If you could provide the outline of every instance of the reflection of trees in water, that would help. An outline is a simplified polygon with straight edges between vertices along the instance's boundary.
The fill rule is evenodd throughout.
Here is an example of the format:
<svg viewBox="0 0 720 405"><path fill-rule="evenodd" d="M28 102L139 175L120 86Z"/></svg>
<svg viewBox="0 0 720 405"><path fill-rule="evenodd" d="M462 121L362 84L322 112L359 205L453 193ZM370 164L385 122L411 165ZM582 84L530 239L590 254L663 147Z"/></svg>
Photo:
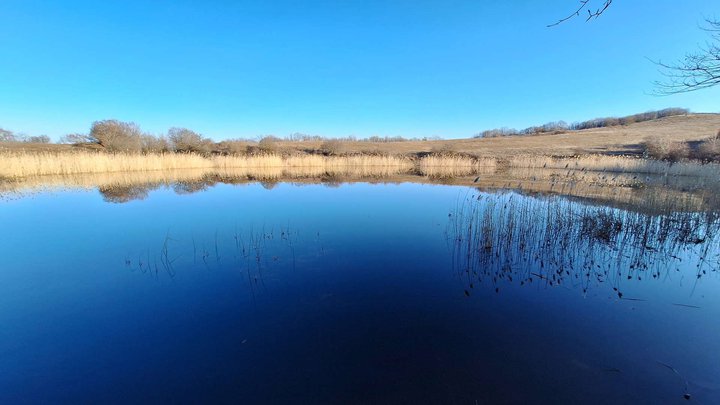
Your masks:
<svg viewBox="0 0 720 405"><path fill-rule="evenodd" d="M560 285L580 288L585 294L590 287L607 283L622 298L622 280L664 279L671 271L679 271L679 262L689 260L697 267L695 276L698 280L710 272L717 272L720 261L720 217L717 212L675 212L659 215L653 215L611 208L580 204L561 198L536 199L510 194L492 195L474 194L459 201L456 208L450 215L447 236L452 252L454 270L466 280L468 295L476 282L491 283L497 291L502 283Z"/></svg>
<svg viewBox="0 0 720 405"><path fill-rule="evenodd" d="M188 181L177 181L170 184L165 182L153 182L131 185L122 185L102 186L98 188L105 201L115 203L124 203L136 200L144 200L149 194L149 192L163 187L171 187L174 192L179 195L186 195L204 191L218 183L219 179L209 176L198 180Z"/></svg>
<svg viewBox="0 0 720 405"><path fill-rule="evenodd" d="M278 186L278 182L276 181L260 181L261 186L265 189L267 190L271 190Z"/></svg>
<svg viewBox="0 0 720 405"><path fill-rule="evenodd" d="M129 186L123 186L101 187L98 189L102 196L104 201L114 203L124 203L135 200L144 200L148 195L150 190L151 190L159 186L155 185L151 186L145 185L133 185Z"/></svg>
<svg viewBox="0 0 720 405"><path fill-rule="evenodd" d="M175 183L174 183L172 187L174 192L179 195L191 194L204 191L215 184L215 181L180 181Z"/></svg>

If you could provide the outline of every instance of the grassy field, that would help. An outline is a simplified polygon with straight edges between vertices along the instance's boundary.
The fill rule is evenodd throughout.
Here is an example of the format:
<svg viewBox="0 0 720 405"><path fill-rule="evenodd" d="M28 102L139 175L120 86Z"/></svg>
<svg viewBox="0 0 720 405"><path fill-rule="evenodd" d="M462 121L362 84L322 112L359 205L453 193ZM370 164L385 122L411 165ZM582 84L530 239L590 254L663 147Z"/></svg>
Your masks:
<svg viewBox="0 0 720 405"><path fill-rule="evenodd" d="M642 143L649 140L665 140L693 142L710 138L716 135L720 129L720 114L690 114L685 116L676 116L622 126L574 131L558 134L501 137L484 139L468 139L429 141L385 142L347 142L343 145L347 152L377 152L395 154L415 154L443 150L482 156L540 155L559 156L572 156L580 154L624 154L637 155L643 153ZM322 142L279 142L281 149L319 149Z"/></svg>

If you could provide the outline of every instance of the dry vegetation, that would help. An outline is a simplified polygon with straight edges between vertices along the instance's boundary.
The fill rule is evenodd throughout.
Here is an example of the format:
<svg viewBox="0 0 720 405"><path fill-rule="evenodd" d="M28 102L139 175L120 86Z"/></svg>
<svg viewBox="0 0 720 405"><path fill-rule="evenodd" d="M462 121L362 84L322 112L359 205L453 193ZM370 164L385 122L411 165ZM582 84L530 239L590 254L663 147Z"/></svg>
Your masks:
<svg viewBox="0 0 720 405"><path fill-rule="evenodd" d="M646 112L622 117L606 117L568 124L564 121L557 121L551 122L538 126L533 126L520 130L505 127L483 131L476 136L476 138L489 138L505 136L523 136L543 134L557 134L572 131L620 126L624 126L636 123L660 119L667 117L688 115L690 110L682 108L665 108L667 109Z"/></svg>
<svg viewBox="0 0 720 405"><path fill-rule="evenodd" d="M341 141L344 153L419 155L448 151L465 155L502 157L516 155L572 156L588 154L630 155L643 156L645 142L652 138L662 141L700 142L714 136L720 128L720 114L691 114L669 117L625 125L603 127L559 133L547 133L530 136L510 136L490 138L478 138L443 140L380 142L363 142ZM283 153L304 152L316 153L321 150L323 141L318 140L300 141L276 140L277 150Z"/></svg>
<svg viewBox="0 0 720 405"><path fill-rule="evenodd" d="M677 141L666 139L648 139L644 144L646 157L658 160L662 160L672 162L676 162L684 160L694 160L702 162L720 162L720 130L718 134L714 137L698 141Z"/></svg>
<svg viewBox="0 0 720 405"><path fill-rule="evenodd" d="M506 168L537 168L620 173L648 173L689 176L717 176L718 165L690 163L689 158L705 163L717 161L720 156L720 135L716 135L720 124L720 114L692 114L680 116L672 116L628 125L588 129L570 133L537 135L530 137L506 137L434 141L394 141L386 138L378 142L295 137L290 141L268 136L258 142L244 141L226 141L215 143L191 130L172 128L166 136L156 137L145 134L134 124L111 120L94 122L90 137L97 142L72 146L9 142L0 143L0 177L9 178L86 173L199 169L239 169L280 173L309 175L344 174L354 173L378 176L408 172L437 177L447 177L487 173Z"/></svg>
<svg viewBox="0 0 720 405"><path fill-rule="evenodd" d="M62 152L31 152L14 151L2 153L0 161L0 177L11 178L19 178L48 175L68 175L88 173L100 173L179 170L188 169L252 169L261 171L271 169L290 171L311 170L318 173L349 172L380 172L410 170L413 166L410 160L401 157L387 156L367 156L363 155L330 157L311 155L284 156L272 154L252 156L204 156L192 153L177 154L167 153L162 154L154 153L104 153L81 151L72 153Z"/></svg>
<svg viewBox="0 0 720 405"><path fill-rule="evenodd" d="M248 176L266 177L271 172L277 176L302 177L333 175L383 176L401 173L413 173L434 177L447 177L493 173L499 169L564 169L581 172L660 174L674 176L689 176L712 177L720 173L720 165L712 163L701 165L691 162L681 162L677 163L633 157L591 155L569 158L528 155L517 155L499 159L488 157L481 158L458 155L429 155L416 159L400 156L354 155L340 156L306 155L280 155L276 154L235 156L204 156L192 153L176 154L105 153L84 151L69 152L36 152L6 151L0 153L0 178L13 179L52 175L70 175L90 173L147 172L195 169L226 170L244 170Z"/></svg>

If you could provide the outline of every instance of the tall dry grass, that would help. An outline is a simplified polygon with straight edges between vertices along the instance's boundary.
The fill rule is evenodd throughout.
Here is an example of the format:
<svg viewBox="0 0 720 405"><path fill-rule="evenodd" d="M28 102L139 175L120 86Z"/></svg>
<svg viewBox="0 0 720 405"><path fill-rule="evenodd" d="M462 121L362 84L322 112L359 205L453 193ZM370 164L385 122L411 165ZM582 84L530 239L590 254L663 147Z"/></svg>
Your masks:
<svg viewBox="0 0 720 405"><path fill-rule="evenodd" d="M421 158L417 166L419 172L424 175L434 177L461 176L475 174L490 174L495 172L497 165L496 159L492 158L474 158L463 156L431 155Z"/></svg>
<svg viewBox="0 0 720 405"><path fill-rule="evenodd" d="M716 177L720 172L720 164L701 164L689 161L679 162L672 162L621 156L589 155L572 158L559 158L544 156L530 156L513 156L506 159L505 163L510 167L535 169L539 168L556 169L566 169L570 170L617 173L654 174L676 176Z"/></svg>
<svg viewBox="0 0 720 405"><path fill-rule="evenodd" d="M275 154L255 156L221 156L205 157L194 154L112 154L83 151L77 152L39 152L5 151L0 153L0 178L13 179L52 175L56 176L95 173L137 172L141 173L198 169L212 171L228 170L257 178L292 178L326 176L385 176L404 173L414 170L425 176L446 177L494 173L498 166L530 169L564 169L584 172L641 173L680 176L715 177L720 173L720 164L700 164L692 162L672 162L626 157L590 155L573 158L556 158L536 155L507 157L499 161L493 157L478 158L464 156L430 155L417 160L399 156L357 155L343 156L305 155L280 156Z"/></svg>
<svg viewBox="0 0 720 405"><path fill-rule="evenodd" d="M67 153L37 152L0 152L0 177L9 178L19 178L49 175L67 175L91 173L142 172L195 169L245 169L249 175L275 172L291 174L298 172L307 175L313 174L354 173L373 175L395 173L412 169L413 165L409 159L390 156L375 156L363 155L359 156L329 157L313 155L283 157L278 155L204 157L194 154L114 154L85 152Z"/></svg>
<svg viewBox="0 0 720 405"><path fill-rule="evenodd" d="M163 171L172 170L210 168L215 167L213 162L198 155L190 154L129 154L121 153L115 154L88 152L62 153L43 152L4 152L0 154L0 177L13 178L47 175L63 175L89 173L101 173L147 171Z"/></svg>

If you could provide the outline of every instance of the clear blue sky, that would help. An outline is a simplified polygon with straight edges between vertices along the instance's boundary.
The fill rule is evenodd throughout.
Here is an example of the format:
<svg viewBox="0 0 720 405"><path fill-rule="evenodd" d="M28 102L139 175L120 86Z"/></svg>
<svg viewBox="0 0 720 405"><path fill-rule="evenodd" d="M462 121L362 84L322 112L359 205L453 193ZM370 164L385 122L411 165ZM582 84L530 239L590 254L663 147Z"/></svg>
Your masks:
<svg viewBox="0 0 720 405"><path fill-rule="evenodd" d="M590 24L578 19L555 28L544 27L574 9L577 0L458 1L440 0L254 1L182 0L166 1L61 1L3 0L0 13L0 127L30 134L47 134L54 138L69 132L87 132L92 121L109 118L133 121L151 133L162 133L172 126L185 126L216 139L299 132L332 136L357 136L384 135L466 137L484 129L503 126L522 127L561 119L569 122L608 115L621 115L670 106L687 107L699 112L720 112L720 88L669 97L650 96L653 81L661 77L648 58L671 61L694 49L707 38L697 27L704 17L720 15L718 0L617 0L604 16Z"/></svg>

